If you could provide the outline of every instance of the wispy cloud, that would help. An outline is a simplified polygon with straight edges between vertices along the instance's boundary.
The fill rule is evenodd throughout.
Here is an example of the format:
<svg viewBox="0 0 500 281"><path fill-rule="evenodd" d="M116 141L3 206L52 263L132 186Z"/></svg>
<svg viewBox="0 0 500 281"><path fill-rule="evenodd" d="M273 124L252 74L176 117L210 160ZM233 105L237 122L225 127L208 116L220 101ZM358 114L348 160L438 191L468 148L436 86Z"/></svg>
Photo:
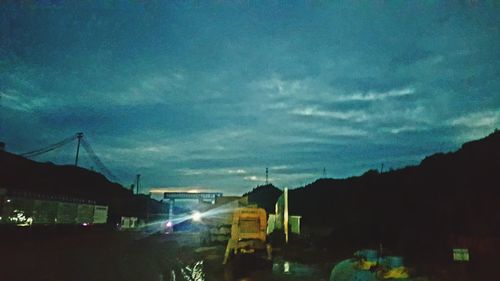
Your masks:
<svg viewBox="0 0 500 281"><path fill-rule="evenodd" d="M265 90L263 91L268 91L271 95L286 96L305 94L304 90L307 86L307 82L300 80L285 80L281 79L278 75L273 75L272 78L259 81L255 81L251 83L255 88L256 90L260 91Z"/></svg>
<svg viewBox="0 0 500 281"><path fill-rule="evenodd" d="M248 181L255 182L260 182L262 183L266 181L266 178L265 177L261 177L253 175L249 176L245 176L244 179ZM275 179L268 179L269 181L273 181Z"/></svg>
<svg viewBox="0 0 500 281"><path fill-rule="evenodd" d="M366 93L356 93L348 95L341 95L337 96L333 95L332 97L332 101L340 102L353 101L380 101L389 98L407 96L415 94L415 89L411 88L405 88L403 89L393 90L385 92L375 92L371 91Z"/></svg>
<svg viewBox="0 0 500 281"><path fill-rule="evenodd" d="M347 120L355 122L359 122L366 121L368 118L367 114L361 110L337 111L332 111L322 110L315 106L308 106L301 108L297 108L289 112L292 114L302 116L319 117L336 119L343 120Z"/></svg>
<svg viewBox="0 0 500 281"><path fill-rule="evenodd" d="M27 96L22 94L15 90L10 90L6 92L0 92L0 105L9 108L20 111L29 112L38 109L44 108L51 105L52 101L46 98L31 98Z"/></svg>
<svg viewBox="0 0 500 281"><path fill-rule="evenodd" d="M403 125L404 126L402 126L383 128L382 131L391 133L392 134L397 134L409 132L415 132L425 130L429 128L422 126Z"/></svg>
<svg viewBox="0 0 500 281"><path fill-rule="evenodd" d="M289 169L291 167L288 165L280 165L276 166L273 166L269 167L269 169L277 171Z"/></svg>
<svg viewBox="0 0 500 281"><path fill-rule="evenodd" d="M327 127L324 127L317 130L319 133L324 134L328 136L364 136L369 135L367 131L360 128L356 128L344 126L331 126Z"/></svg>
<svg viewBox="0 0 500 281"><path fill-rule="evenodd" d="M193 176L206 175L211 174L211 175L215 174L219 174L219 172L217 171L206 169L195 169L184 168L180 169L177 169L177 172L185 176Z"/></svg>
<svg viewBox="0 0 500 281"><path fill-rule="evenodd" d="M199 169L201 168L196 169L190 168L183 168L181 169L177 169L177 171L183 175L188 176L197 176L208 175L229 176L242 176L248 174L247 170L239 168L207 168Z"/></svg>
<svg viewBox="0 0 500 281"><path fill-rule="evenodd" d="M247 171L243 169L230 169L226 171L230 174L232 174L243 175L247 173Z"/></svg>
<svg viewBox="0 0 500 281"><path fill-rule="evenodd" d="M314 6L271 4L280 6L213 3L193 9L190 4L156 1L145 9L141 1L126 1L111 10L98 4L95 8L75 11L66 0L55 8L41 11L36 3L32 8L46 16L33 18L31 9L18 8L15 13L0 5L0 33L7 36L0 41L1 138L16 153L38 148L39 143L53 143L77 131L84 131L101 159L113 171L118 170L130 180L139 172L144 186L214 186L234 194L240 194L265 181L265 166L276 184L294 186L322 176L322 167L328 168L328 176L349 176L378 165L383 159L397 159L397 165L410 165L425 153L442 150L443 139L458 146L457 135L461 141L484 136L500 125L499 109L498 56L500 41L491 28L497 23L498 6L480 5L471 9L466 5L448 5L454 12L443 21L440 7L412 2L353 6L334 1L318 8ZM175 11L175 17L158 17L151 11ZM393 16L396 9L402 17L412 19L404 22ZM39 161L53 161L56 152ZM19 27L16 33L6 29L13 26ZM213 18L213 10L220 11L219 17ZM289 18L296 19L289 24L283 24ZM352 18L360 19L352 27ZM67 155L74 154L68 145Z"/></svg>
<svg viewBox="0 0 500 281"><path fill-rule="evenodd" d="M494 130L500 128L500 110L489 110L487 111L473 112L448 120L447 125L458 129L455 141L458 144L468 141L483 137L488 134Z"/></svg>
<svg viewBox="0 0 500 281"><path fill-rule="evenodd" d="M492 111L476 112L470 113L453 119L449 121L449 125L450 124L454 126L479 127L487 127L492 128L500 126L500 110L490 110Z"/></svg>

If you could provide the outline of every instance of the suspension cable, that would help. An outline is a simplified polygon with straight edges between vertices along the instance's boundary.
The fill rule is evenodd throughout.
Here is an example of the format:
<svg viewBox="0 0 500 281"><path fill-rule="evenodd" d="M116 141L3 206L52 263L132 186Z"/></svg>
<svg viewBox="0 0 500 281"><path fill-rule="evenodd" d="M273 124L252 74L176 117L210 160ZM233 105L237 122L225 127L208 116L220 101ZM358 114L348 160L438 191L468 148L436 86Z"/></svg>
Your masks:
<svg viewBox="0 0 500 281"><path fill-rule="evenodd" d="M117 177L113 175L113 174L102 162L94 151L89 143L85 138L81 138L81 143L83 147L86 151L89 157L94 163L102 173L110 179L117 182L119 181ZM20 156L24 157L29 158L35 157L59 148L73 141L78 138L80 133L79 133L67 138L43 148L35 150L20 154Z"/></svg>
<svg viewBox="0 0 500 281"><path fill-rule="evenodd" d="M86 139L82 139L82 143L81 141L83 147L86 151L90 158L99 169L102 172L113 181L118 181L117 177L113 175L109 169L102 162L94 151L89 143Z"/></svg>
<svg viewBox="0 0 500 281"><path fill-rule="evenodd" d="M35 150L20 154L20 156L27 157L25 158L30 158L46 153L61 147L68 143L72 141L76 138L76 134L72 136L67 138L63 140L43 148Z"/></svg>

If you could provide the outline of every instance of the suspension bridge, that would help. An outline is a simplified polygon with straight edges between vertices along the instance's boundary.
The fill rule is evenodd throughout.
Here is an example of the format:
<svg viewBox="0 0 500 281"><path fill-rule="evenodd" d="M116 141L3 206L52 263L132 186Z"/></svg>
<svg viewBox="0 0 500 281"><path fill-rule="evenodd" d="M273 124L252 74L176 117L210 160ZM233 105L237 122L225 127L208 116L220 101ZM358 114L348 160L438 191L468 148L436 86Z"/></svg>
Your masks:
<svg viewBox="0 0 500 281"><path fill-rule="evenodd" d="M72 142L77 141L77 148L76 152L74 165L78 167L78 163L80 151L80 146L82 146L91 160L102 174L112 181L119 182L119 180L104 164L97 155L88 141L84 137L84 135L81 131L75 134L60 141L47 146L42 148L20 154L20 156L30 159L47 153L54 150L58 149Z"/></svg>

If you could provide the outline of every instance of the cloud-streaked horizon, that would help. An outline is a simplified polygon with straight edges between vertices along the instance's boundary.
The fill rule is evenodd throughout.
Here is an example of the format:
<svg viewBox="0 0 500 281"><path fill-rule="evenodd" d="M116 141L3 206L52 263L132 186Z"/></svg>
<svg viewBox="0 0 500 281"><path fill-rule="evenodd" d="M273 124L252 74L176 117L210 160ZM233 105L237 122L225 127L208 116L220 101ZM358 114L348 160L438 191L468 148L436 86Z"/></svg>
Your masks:
<svg viewBox="0 0 500 281"><path fill-rule="evenodd" d="M34 1L30 4L6 1L0 5L0 140L6 142L8 151L20 153L42 147L82 131L104 163L127 185L133 183L135 174L142 174L142 192L154 187L181 186L219 190L227 194L240 194L265 181L265 168L269 167L269 180L277 186L297 187L321 177L325 168L328 177L346 177L379 167L396 168L417 164L425 155L457 149L462 142L486 136L500 126L500 43L499 5L492 2L359 2L351 1L290 3L286 1L185 2L85 1ZM34 159L62 164L73 162L74 145L68 146ZM83 154L81 164L90 168L92 164Z"/></svg>

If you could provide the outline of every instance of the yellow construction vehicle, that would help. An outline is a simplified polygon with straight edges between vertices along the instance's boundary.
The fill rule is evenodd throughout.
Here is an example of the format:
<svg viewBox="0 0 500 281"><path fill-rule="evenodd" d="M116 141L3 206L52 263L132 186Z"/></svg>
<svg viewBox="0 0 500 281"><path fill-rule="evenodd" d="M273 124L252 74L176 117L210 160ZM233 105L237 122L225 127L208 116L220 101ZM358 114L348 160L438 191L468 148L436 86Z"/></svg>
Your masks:
<svg viewBox="0 0 500 281"><path fill-rule="evenodd" d="M261 208L256 208L247 207L243 208L239 208L234 211L231 228L231 235L226 248L223 264L226 264L231 255L250 254L257 254L263 252L266 254L266 258L270 260L272 257L272 250L271 245L267 243L266 238L267 218L266 211Z"/></svg>

